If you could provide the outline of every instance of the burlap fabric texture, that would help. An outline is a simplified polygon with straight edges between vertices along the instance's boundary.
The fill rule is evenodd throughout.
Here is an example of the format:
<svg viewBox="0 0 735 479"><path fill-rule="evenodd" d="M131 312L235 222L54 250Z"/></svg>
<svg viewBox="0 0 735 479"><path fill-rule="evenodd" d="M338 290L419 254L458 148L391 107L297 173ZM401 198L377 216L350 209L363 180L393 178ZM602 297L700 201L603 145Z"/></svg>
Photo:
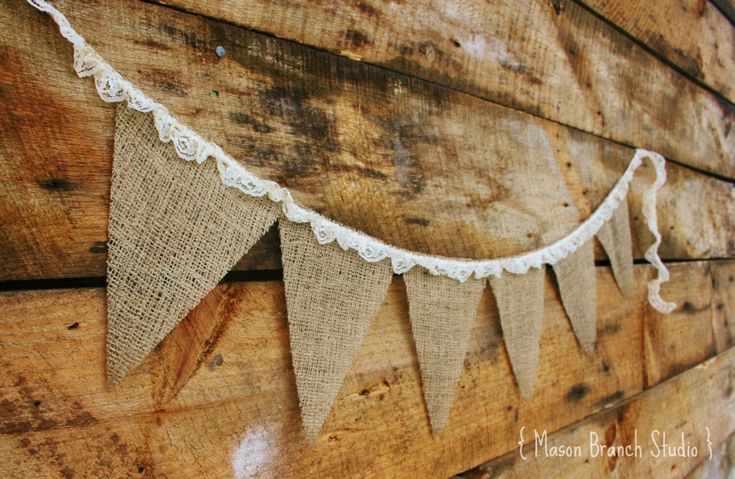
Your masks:
<svg viewBox="0 0 735 479"><path fill-rule="evenodd" d="M121 105L117 110L110 207L107 277L108 334L107 341L107 368L109 381L117 382L143 359L206 295L278 218L279 207L267 199L248 197L236 190L222 186L214 160L200 164L179 160L172 144L160 142L152 115L138 112Z"/></svg>
<svg viewBox="0 0 735 479"><path fill-rule="evenodd" d="M595 270L593 240L589 240L567 257L552 266L556 277L562 302L575 334L583 350L591 354L594 350L596 339L596 274Z"/></svg>
<svg viewBox="0 0 735 479"><path fill-rule="evenodd" d="M594 351L596 336L596 280L594 250L594 240L590 239L569 255L552 266L557 282L562 303L577 339L585 352L590 353ZM556 215L547 219L547 229L542 236L545 245L565 235L580 221L579 211L573 204L567 203L569 205Z"/></svg>
<svg viewBox="0 0 735 479"><path fill-rule="evenodd" d="M472 326L476 318L478 305L485 281L471 278L462 283L446 277L433 275L420 268L414 268L403 275L408 299L411 328L416 347L424 395L433 432L439 432L447 422L458 380L462 371Z"/></svg>
<svg viewBox="0 0 735 479"><path fill-rule="evenodd" d="M372 321L383 301L392 278L392 268L387 260L375 263L365 261L352 251L344 251L335 243L320 245L315 238L309 225L280 221L279 226L292 360L304 427L309 439L316 436L339 391L341 383Z"/></svg>
<svg viewBox="0 0 735 479"><path fill-rule="evenodd" d="M627 202L623 201L615 212L610 220L604 224L597 234L597 237L605 250L610 260L615 279L623 295L627 298L632 294L634 286L633 263L632 253L631 234L629 223L629 214Z"/></svg>
<svg viewBox="0 0 735 479"><path fill-rule="evenodd" d="M526 273L521 275L506 273L498 278L490 278L489 280L498 309L504 342L519 389L523 397L529 398L533 392L537 372L539 355L539 342L543 316L545 267L533 268Z"/></svg>

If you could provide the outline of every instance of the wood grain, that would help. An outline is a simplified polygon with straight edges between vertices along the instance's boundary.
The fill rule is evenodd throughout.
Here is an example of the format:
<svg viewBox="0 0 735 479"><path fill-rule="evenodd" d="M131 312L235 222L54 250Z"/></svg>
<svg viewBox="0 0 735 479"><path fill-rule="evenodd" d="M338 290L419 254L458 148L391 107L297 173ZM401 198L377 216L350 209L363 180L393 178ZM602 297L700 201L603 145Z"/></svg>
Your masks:
<svg viewBox="0 0 735 479"><path fill-rule="evenodd" d="M535 247L549 224L575 208L584 218L600 203L633 154L623 143L655 149L688 167L670 164L659 207L664 258L689 259L732 257L735 251L735 190L732 184L699 171L735 178L733 104L687 80L687 74L732 100L733 29L708 2L669 0L657 10L636 0L584 1L618 26L614 27L573 1L503 0L488 6L478 0L383 2L365 0L341 6L317 1L200 2L172 0L173 5L211 18L139 2L55 2L79 30L119 70L188 123L259 174L289 186L303 203L351 226L409 249L454 256L480 257L510 254ZM546 276L546 305L536 397L521 402L504 349L492 294L485 292L449 423L443 434L432 438L422 396L402 281L396 278L317 442L308 445L301 429L289 351L282 283L270 280L217 286L124 384L112 388L104 383L105 302L103 289L0 292L0 476L4 478L195 477L448 477L494 458L497 476L582 475L682 477L697 464L699 478L727 467L727 443L717 449L717 467L696 459L612 459L518 462L515 449L520 426L549 430L555 441L574 442L595 430L608 443L624 443L634 430L664 429L702 446L702 424L709 425L717 444L735 429L733 382L735 371L735 260L671 263L673 277L662 293L681 307L664 318L647 306L644 287L652 268L636 266L636 293L628 302L621 298L608 267L598 266L599 346L592 357L582 354L566 320L551 276ZM77 79L70 68L71 50L48 19L21 1L0 3L0 189L0 280L104 276L114 109L100 102L89 81ZM236 268L253 270L280 269L277 237L271 230ZM642 181L635 182L631 206L636 258L650 242L639 216ZM681 76L615 29L620 27L687 73ZM218 44L226 48L224 59L213 55Z"/></svg>
<svg viewBox="0 0 735 479"><path fill-rule="evenodd" d="M729 384L718 379L726 364L732 369L732 348L707 367L690 368L715 355L712 333L720 299L712 299L714 263L726 274L735 275L735 261L673 263L671 284L664 287L664 295L680 304L697 304L698 312L684 306L665 318L653 313L645 299L645 282L652 268L636 266L636 292L631 300L623 302L607 267L598 267L599 344L594 355L588 356L579 349L559 303L558 293L547 276L540 370L534 400L521 402L501 339L493 299L487 290L483 298L448 425L440 435L432 438L422 398L402 281L396 279L346 379L318 440L307 445L301 429L290 359L281 281L223 284L186 320L136 372L115 388L104 383L104 290L94 289L0 293L0 360L5 374L0 375L0 456L0 473L5 477L213 477L238 477L448 477L515 449L520 425L554 431L639 394L646 386L646 357L660 349L646 347L654 322L688 323L687 338L696 330L695 340L679 343L689 351L678 358L698 380L665 390L668 401L656 403L659 413L674 420L690 402L692 412L699 414L698 397L719 417L733 396L719 396ZM650 415L640 412L640 427L648 427ZM712 420L719 433L728 422Z"/></svg>
<svg viewBox="0 0 735 479"><path fill-rule="evenodd" d="M713 270L713 282L714 294L713 299L715 302L718 313L714 318L714 332L716 343L716 348L720 351L735 341L735 309L732 304L735 304L735 276L725 268L720 267L718 263Z"/></svg>
<svg viewBox="0 0 735 479"><path fill-rule="evenodd" d="M701 354L696 351L710 350L711 356L733 345L735 318L728 309L735 298L735 277L729 267L722 268L722 263L715 262L704 266L713 282L713 287L709 293L702 291L701 296L687 300L679 305L681 309L688 312L687 317L700 317L702 322L711 321L712 328L693 328L691 322L684 320L684 316L667 317L665 321L645 321L644 346L644 379L647 384L656 384L689 369L701 361ZM674 289L688 287L684 282L670 286L670 294L678 296Z"/></svg>
<svg viewBox="0 0 735 479"><path fill-rule="evenodd" d="M313 0L296 3L284 0L198 2L194 0L167 0L167 4L338 53L353 58L423 78L626 144L652 149L678 161L733 178L735 174L735 133L730 133L735 107L701 88L667 66L593 14L571 0L503 0L490 3L480 0L385 2L366 0L355 2L325 2ZM709 44L706 32L680 23L681 35L690 35L693 44ZM719 34L728 39L723 52L732 51L732 28L725 28ZM670 12L663 6L659 15L667 16Z"/></svg>
<svg viewBox="0 0 735 479"><path fill-rule="evenodd" d="M567 210L576 208L585 218L608 192L634 152L629 148L455 91L364 64L156 6L121 2L60 4L75 25L115 66L206 136L214 140L258 174L289 186L301 201L335 219L404 248L442 255L479 258L513 254L540 246L540 235ZM0 53L7 68L0 71L0 95L7 112L0 120L0 179L8 192L0 203L0 255L0 280L104 276L114 109L98 100L90 82L77 79L70 68L70 47L63 42L48 18L24 4L16 8L0 5ZM667 259L725 257L734 254L732 185L672 164L659 209L665 241L661 252ZM242 269L274 269L280 267L275 235L269 234L238 267ZM650 240L637 214L633 219L635 254L639 258ZM643 177L634 189L632 210L638 211ZM215 45L226 44L226 56L220 60L212 52Z"/></svg>
<svg viewBox="0 0 735 479"><path fill-rule="evenodd" d="M735 74L735 30L727 18L711 2L698 0L666 0L653 2L642 0L618 0L614 1L594 0L581 0L588 6L665 58L694 78L714 89L732 102L735 100L735 87L731 80Z"/></svg>
<svg viewBox="0 0 735 479"><path fill-rule="evenodd" d="M687 475L687 479L731 479L732 473L735 468L735 434L731 434L729 438L714 450L712 459L703 461Z"/></svg>
<svg viewBox="0 0 735 479"><path fill-rule="evenodd" d="M522 459L517 450L461 475L465 479L512 477L517 479L548 477L583 478L594 477L645 477L668 478L694 477L721 478L730 477L725 469L722 476L715 475L719 468L710 468L707 427L714 447L724 442L735 429L735 395L732 390L735 379L735 349L731 348L712 359L615 407L611 408L548 436L546 449L533 443L534 432L543 435L543 430L527 432L527 443L524 448L527 461ZM600 446L613 447L631 445L630 454L636 454L635 444L640 446L640 456L610 455L601 452ZM555 448L570 448L574 455L570 457L553 457ZM684 444L683 455L662 446L665 432L667 445L674 448ZM710 475L687 475L699 464ZM727 457L720 459L713 449L713 460L728 463ZM574 448L579 448L581 455L574 453Z"/></svg>

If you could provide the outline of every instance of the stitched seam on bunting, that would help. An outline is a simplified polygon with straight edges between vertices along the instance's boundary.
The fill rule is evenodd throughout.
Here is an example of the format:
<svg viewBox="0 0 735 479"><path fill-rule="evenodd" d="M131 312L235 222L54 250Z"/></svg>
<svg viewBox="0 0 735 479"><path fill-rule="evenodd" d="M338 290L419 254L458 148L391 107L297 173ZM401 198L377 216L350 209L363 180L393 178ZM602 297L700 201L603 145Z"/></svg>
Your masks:
<svg viewBox="0 0 735 479"><path fill-rule="evenodd" d="M271 201L282 203L282 210L288 220L298 223L309 223L318 242L323 245L336 241L343 250L355 250L365 261L374 262L389 258L394 272L401 275L417 265L436 275L442 275L463 282L473 275L477 278L498 277L505 271L516 274L526 273L531 268L540 268L545 264L552 265L565 258L594 236L626 197L635 171L647 157L655 167L656 179L643 196L643 212L647 225L656 240L645 252L645 258L658 270L658 276L649 282L649 300L652 306L661 312L671 312L676 306L660 298L660 285L669 280L669 273L657 252L662 239L657 227L656 192L666 181L665 160L659 153L637 148L626 170L596 210L568 235L547 246L518 255L494 259L474 260L428 255L399 248L343 225L297 203L288 189L280 186L276 182L259 178L227 154L215 143L209 142L178 120L162 105L149 98L105 61L72 27L64 15L44 0L26 0L34 7L49 14L58 25L61 35L74 45L74 68L79 77L93 76L100 99L106 102L126 102L129 108L153 114L161 142L173 142L177 154L181 159L201 163L211 157L215 160L222 183L253 197L267 196Z"/></svg>

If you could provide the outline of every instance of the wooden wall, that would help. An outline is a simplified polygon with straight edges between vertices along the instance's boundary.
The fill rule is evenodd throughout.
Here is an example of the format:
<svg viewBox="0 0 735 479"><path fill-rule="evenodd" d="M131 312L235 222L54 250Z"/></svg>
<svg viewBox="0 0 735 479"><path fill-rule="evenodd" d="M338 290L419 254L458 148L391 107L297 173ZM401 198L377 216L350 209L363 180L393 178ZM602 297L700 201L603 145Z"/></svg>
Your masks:
<svg viewBox="0 0 735 479"><path fill-rule="evenodd" d="M98 99L90 81L77 79L71 67L71 49L48 18L19 0L0 1L0 185L0 363L0 476L5 477L429 477L650 476L725 475L735 427L735 132L735 32L732 3L726 0L599 1L509 0L294 2L283 0L58 1L54 2L84 37L125 76L257 173L288 185L305 204L349 225L406 248L446 255L480 257L510 254L539 246L548 209L575 206L584 217L597 206L638 146L659 151L669 159L669 181L659 198L663 256L673 275L663 294L681 306L664 318L647 306L645 282L654 272L639 260L635 297L623 302L599 248L597 254L599 345L593 357L581 353L548 276L540 371L534 400L521 401L502 345L494 299L485 292L449 423L440 436L431 436L422 397L401 279L396 278L317 441L308 445L301 430L289 350L277 238L272 231L134 373L116 388L104 383L106 233L114 111ZM547 430L551 442L574 444L596 430L608 445L625 444L635 431L664 430L705 450L707 426L717 462L703 458L519 458L517 444L520 428ZM527 191L502 182L505 167L541 172L534 202ZM634 214L634 255L638 260L651 239ZM518 220L522 232L498 234L497 218ZM641 203L639 185L632 191L633 210ZM219 44L226 49L223 59L213 53Z"/></svg>

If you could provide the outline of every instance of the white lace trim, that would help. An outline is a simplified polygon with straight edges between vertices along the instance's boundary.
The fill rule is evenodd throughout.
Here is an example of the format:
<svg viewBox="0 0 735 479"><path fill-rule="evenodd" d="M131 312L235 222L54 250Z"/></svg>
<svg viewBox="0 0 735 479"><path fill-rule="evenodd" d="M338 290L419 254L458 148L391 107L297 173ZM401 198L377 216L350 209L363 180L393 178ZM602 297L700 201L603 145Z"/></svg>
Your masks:
<svg viewBox="0 0 735 479"><path fill-rule="evenodd" d="M570 254L595 235L625 198L634 173L646 157L655 167L656 179L643 196L643 213L647 226L656 239L644 256L658 270L658 276L648 283L650 305L665 314L675 309L675 304L663 300L660 295L660 285L669 280L669 273L657 253L662 238L657 229L656 192L666 180L664 157L655 152L637 149L626 170L598 208L569 235L545 247L514 256L485 260L472 260L434 256L410 251L387 244L373 237L340 224L298 204L294 199L289 190L272 181L259 178L229 156L217 145L207 141L175 118L165 107L145 95L107 63L71 26L67 19L55 8L43 0L26 0L34 7L49 14L58 25L62 36L74 45L74 69L80 77L93 76L99 96L106 102L127 102L127 106L141 112L152 112L161 141L173 143L180 158L201 163L210 157L214 158L223 184L236 188L248 195L256 197L268 196L272 201L281 202L283 212L289 220L299 223L309 223L319 244L327 244L335 241L345 250L355 250L365 261L374 262L389 258L395 274L403 274L418 264L434 275L443 275L462 282L473 275L477 278L498 277L505 271L516 274L525 274L531 267L538 268L545 264L553 265Z"/></svg>

